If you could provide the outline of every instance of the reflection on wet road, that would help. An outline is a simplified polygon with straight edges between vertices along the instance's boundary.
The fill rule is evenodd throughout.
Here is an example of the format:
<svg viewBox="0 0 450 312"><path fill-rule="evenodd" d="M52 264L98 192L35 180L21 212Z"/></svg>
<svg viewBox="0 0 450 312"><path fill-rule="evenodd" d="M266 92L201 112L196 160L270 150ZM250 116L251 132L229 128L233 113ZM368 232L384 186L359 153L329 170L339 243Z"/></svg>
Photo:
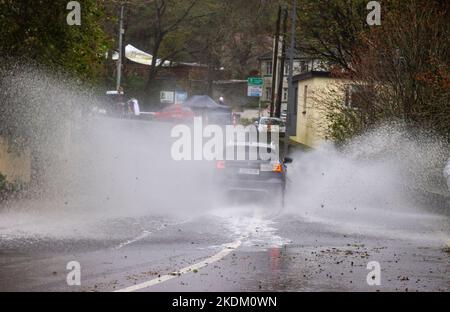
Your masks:
<svg viewBox="0 0 450 312"><path fill-rule="evenodd" d="M407 237L408 229L397 229L378 235L372 231L341 231L334 224L309 220L294 214L273 215L256 207L225 207L191 219L177 220L163 217L119 218L89 229L85 238L70 237L60 238L17 232L13 235L2 232L0 266L0 290L47 291L114 291L127 289L131 291L325 291L362 291L393 290L404 291L449 291L449 254L443 250L444 241L437 239L418 239L413 236ZM441 218L422 219L417 224L416 232L422 233L424 237L439 237L436 232L428 230L427 224L445 232L447 224L443 223ZM73 259L81 264L81 286L68 286L66 282L66 264ZM381 286L370 286L365 282L369 271L366 267L369 261L378 261L381 266Z"/></svg>

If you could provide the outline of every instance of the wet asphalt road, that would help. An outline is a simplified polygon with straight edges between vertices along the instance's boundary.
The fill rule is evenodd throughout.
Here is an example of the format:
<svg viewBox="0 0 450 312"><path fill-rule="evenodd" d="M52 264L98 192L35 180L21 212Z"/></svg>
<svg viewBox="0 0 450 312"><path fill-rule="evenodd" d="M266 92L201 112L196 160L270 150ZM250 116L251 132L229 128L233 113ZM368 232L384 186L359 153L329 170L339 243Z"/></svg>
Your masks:
<svg viewBox="0 0 450 312"><path fill-rule="evenodd" d="M55 239L43 237L2 239L0 245L0 291L114 291L156 279L207 259L225 248L226 244L241 239L241 245L219 260L166 281L143 288L137 291L448 291L450 279L449 268L449 253L445 249L442 240L420 241L406 237L394 238L389 235L357 234L348 233L331 224L309 220L300 216L287 214L275 215L261 211L256 207L242 209L230 208L229 212L219 211L189 220L170 220L154 216L142 217L138 219L126 218L109 221L109 230L122 231L128 239ZM74 260L81 264L81 286L68 286L66 282L67 263ZM381 268L381 286L369 286L365 280L369 271L366 267L369 261L379 261ZM439 228L444 229L448 221L440 217L428 219L417 224L416 233L428 234L424 223L433 224L433 229Z"/></svg>
<svg viewBox="0 0 450 312"><path fill-rule="evenodd" d="M374 169L372 176L361 175L361 182L356 181L355 170L364 173L364 168L344 169L335 175L346 179L334 181L330 176L334 167L319 175L320 183L312 190L303 190L298 183L310 169L300 169L297 179L291 172L295 188L285 211L273 211L259 203L249 202L232 205L212 204L214 197L205 173L211 170L208 166L204 168L189 162L189 166L170 161L170 126L155 123L99 119L90 124L83 124L73 130L73 149L68 152L78 157L64 163L60 176L51 176L62 199L35 204L26 201L9 208L0 207L0 291L117 291L136 285L138 291L450 291L450 280L448 242L450 235L450 218L412 209L396 209L403 202L396 199L397 192L388 192L397 185L381 179L387 174ZM66 267L69 261L77 261L81 266L81 285L68 286L66 280L69 271ZM381 269L381 285L369 286L366 280L369 271L366 264L377 260ZM306 200L300 206L295 200L311 193L319 199L310 206ZM354 197L359 193L368 193L369 197ZM333 208L332 201L344 203ZM321 198L328 199L324 208Z"/></svg>

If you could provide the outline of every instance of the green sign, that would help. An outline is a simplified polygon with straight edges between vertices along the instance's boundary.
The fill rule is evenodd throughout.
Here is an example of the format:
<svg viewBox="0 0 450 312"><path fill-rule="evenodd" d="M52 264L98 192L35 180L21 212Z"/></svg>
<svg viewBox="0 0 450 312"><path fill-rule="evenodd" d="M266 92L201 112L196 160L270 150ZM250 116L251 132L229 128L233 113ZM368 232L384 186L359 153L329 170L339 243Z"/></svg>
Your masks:
<svg viewBox="0 0 450 312"><path fill-rule="evenodd" d="M249 77L248 80L248 85L252 85L259 86L263 85L263 79L259 77Z"/></svg>

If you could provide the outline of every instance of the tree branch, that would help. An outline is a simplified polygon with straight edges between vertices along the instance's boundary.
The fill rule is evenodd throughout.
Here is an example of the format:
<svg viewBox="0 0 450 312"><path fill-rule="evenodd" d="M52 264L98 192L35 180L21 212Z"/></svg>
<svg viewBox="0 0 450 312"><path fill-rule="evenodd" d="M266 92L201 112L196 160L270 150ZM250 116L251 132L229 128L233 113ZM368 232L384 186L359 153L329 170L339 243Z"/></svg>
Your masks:
<svg viewBox="0 0 450 312"><path fill-rule="evenodd" d="M186 10L173 24L169 26L164 30L163 29L162 33L166 34L171 31L178 27L179 24L188 16L190 12L193 8L197 2L197 0L193 0Z"/></svg>

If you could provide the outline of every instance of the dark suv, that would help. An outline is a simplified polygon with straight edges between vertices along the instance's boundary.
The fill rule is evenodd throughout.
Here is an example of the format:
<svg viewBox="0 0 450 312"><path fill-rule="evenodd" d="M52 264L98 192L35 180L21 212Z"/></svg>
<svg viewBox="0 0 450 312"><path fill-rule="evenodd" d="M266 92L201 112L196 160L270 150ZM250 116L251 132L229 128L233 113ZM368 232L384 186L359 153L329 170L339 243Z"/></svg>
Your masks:
<svg viewBox="0 0 450 312"><path fill-rule="evenodd" d="M237 198L247 197L251 200L260 199L267 203L280 202L283 207L286 184L286 163L292 162L292 159L287 157L281 160L278 153L278 148L272 145L261 143L238 142L227 146L226 148L234 148L234 152L241 148L245 149L245 158L238 160L221 160L216 162L216 177L226 200L233 200ZM260 157L262 150L266 156L270 154L270 159ZM257 157L250 157L251 151L257 152Z"/></svg>

